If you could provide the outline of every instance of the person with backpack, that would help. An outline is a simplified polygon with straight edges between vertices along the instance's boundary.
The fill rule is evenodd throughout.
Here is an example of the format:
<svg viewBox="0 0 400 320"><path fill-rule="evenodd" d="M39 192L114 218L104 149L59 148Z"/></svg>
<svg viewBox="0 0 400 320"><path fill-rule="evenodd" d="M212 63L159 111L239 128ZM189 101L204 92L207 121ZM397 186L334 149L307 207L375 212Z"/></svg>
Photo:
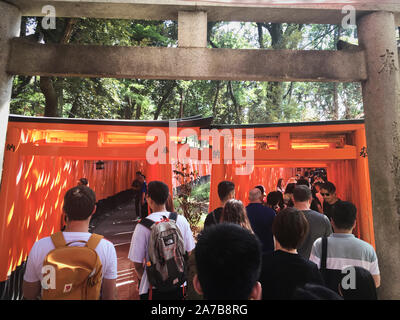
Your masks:
<svg viewBox="0 0 400 320"><path fill-rule="evenodd" d="M100 235L88 233L89 222L96 209L96 197L93 190L83 185L79 185L67 191L64 197L63 210L66 216L66 230L41 239L34 244L29 254L23 280L23 295L25 299L61 300L95 300L99 299L108 300L116 299L117 260L116 251L112 243L106 240Z"/></svg>
<svg viewBox="0 0 400 320"><path fill-rule="evenodd" d="M195 242L188 222L184 216L166 211L166 205L169 195L169 189L167 185L160 181L152 181L148 184L147 195L147 202L152 211L152 213L138 223L135 228L132 238L128 258L132 261L139 280L139 295L141 300L182 300L184 297L185 283L187 275L187 263L188 257L195 246Z"/></svg>
<svg viewBox="0 0 400 320"><path fill-rule="evenodd" d="M374 247L370 244L358 238L352 233L356 223L357 209L353 203L345 201L337 201L333 206L331 211L332 215L331 221L332 227L334 232L328 237L319 238L314 242L309 260L317 264L324 279L326 286L339 293L339 287L348 268L352 266L364 268L370 272L377 288L380 286L380 279L381 281L378 259ZM349 273L349 277L353 276Z"/></svg>

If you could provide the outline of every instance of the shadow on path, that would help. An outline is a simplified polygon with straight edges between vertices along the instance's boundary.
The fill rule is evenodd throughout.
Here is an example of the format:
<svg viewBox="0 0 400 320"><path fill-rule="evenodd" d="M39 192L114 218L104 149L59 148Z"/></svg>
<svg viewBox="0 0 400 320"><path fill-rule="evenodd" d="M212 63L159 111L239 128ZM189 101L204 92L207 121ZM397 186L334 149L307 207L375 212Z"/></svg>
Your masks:
<svg viewBox="0 0 400 320"><path fill-rule="evenodd" d="M90 231L104 236L105 238L113 243L116 250L117 255L118 273L117 282L118 300L139 300L138 289L138 281L133 264L128 258L128 254L132 236L134 229L137 223L134 202L132 201L118 206L114 209L108 211L104 211L102 214L91 221Z"/></svg>

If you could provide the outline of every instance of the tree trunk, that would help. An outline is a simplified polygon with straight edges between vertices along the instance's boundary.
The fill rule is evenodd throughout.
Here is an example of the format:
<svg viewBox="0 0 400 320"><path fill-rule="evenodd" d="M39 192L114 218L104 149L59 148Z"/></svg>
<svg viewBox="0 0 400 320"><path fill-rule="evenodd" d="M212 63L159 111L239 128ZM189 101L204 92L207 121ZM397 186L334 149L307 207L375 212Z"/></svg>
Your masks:
<svg viewBox="0 0 400 320"><path fill-rule="evenodd" d="M339 104L338 100L339 100L338 88L338 84L339 83L335 82L333 84L333 91L332 89L333 97L333 106L332 119L334 120L338 120L339 118ZM339 41L341 33L341 27L340 24L336 30L335 29L334 48L336 45Z"/></svg>
<svg viewBox="0 0 400 320"><path fill-rule="evenodd" d="M263 38L263 24L261 23L257 23L258 35L259 48L262 49L264 49Z"/></svg>
<svg viewBox="0 0 400 320"><path fill-rule="evenodd" d="M212 108L213 116L215 119L216 115L216 108L218 100L219 92L220 90L220 86L221 82L219 81L214 82L216 83L216 91L214 100Z"/></svg>
<svg viewBox="0 0 400 320"><path fill-rule="evenodd" d="M40 77L40 87L42 92L45 97L46 102L44 114L45 117L58 117L62 112L59 114L58 105L58 100L63 101L63 97L58 97L57 93L62 95L62 89L56 92L52 78L48 77ZM72 35L74 26L79 19L68 19L64 33L60 41L60 43L64 44L68 43ZM40 27L36 29L36 32L40 31Z"/></svg>
<svg viewBox="0 0 400 320"><path fill-rule="evenodd" d="M58 105L57 100L58 100L56 92L54 88L52 79L49 77L40 77L40 86L41 90L45 97L46 105L44 113L45 118L46 117L57 117L59 116L58 111Z"/></svg>
<svg viewBox="0 0 400 320"><path fill-rule="evenodd" d="M179 114L179 118L183 118L184 116L184 97L183 90L181 87L179 91L180 95L180 105Z"/></svg>
<svg viewBox="0 0 400 320"><path fill-rule="evenodd" d="M235 108L236 117L236 121L239 125L241 123L240 106L237 101L234 95L234 94L232 86L232 82L230 81L229 80L227 84L228 88L228 91Z"/></svg>
<svg viewBox="0 0 400 320"><path fill-rule="evenodd" d="M141 114L141 105L142 104L138 103L136 105L136 114L135 118L138 120L140 120Z"/></svg>
<svg viewBox="0 0 400 320"><path fill-rule="evenodd" d="M157 120L161 112L163 106L169 97L175 87L177 83L174 79L173 81L170 82L170 83L167 87L165 92L162 98L159 103L158 102L157 108L154 114L154 120Z"/></svg>
<svg viewBox="0 0 400 320"><path fill-rule="evenodd" d="M76 116L77 110L78 112L79 102L79 94L77 94L75 98L71 108L69 112L69 116L67 117L71 118L75 118Z"/></svg>
<svg viewBox="0 0 400 320"><path fill-rule="evenodd" d="M338 85L335 81L333 84L332 94L333 92L333 105L332 116L332 120L338 120L339 118L339 107L338 96L338 92L337 87Z"/></svg>

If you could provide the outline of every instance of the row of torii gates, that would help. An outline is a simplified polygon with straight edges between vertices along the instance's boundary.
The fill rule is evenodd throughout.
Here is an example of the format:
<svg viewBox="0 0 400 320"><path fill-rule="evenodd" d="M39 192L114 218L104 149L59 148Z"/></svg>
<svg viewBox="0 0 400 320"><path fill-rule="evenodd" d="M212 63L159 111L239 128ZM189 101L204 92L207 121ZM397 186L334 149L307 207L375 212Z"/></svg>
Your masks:
<svg viewBox="0 0 400 320"><path fill-rule="evenodd" d="M400 4L397 0L327 1L309 4L304 0L299 0L284 4L279 1L233 1L115 0L0 0L0 168L3 168L3 158L9 151L5 147L13 75L80 77L145 78L152 79L286 81L326 81L361 82L362 86L371 188L375 239L382 279L379 295L385 299L400 299L400 187L400 76L399 57L396 39L396 29L400 24ZM43 16L42 7L49 4L55 8L57 17L78 17L156 20L178 20L178 48L90 46L32 43L19 37L21 16ZM355 8L359 45L357 49L334 51L249 50L217 49L207 48L207 21L239 21L318 24L341 24L343 17L342 8L344 4L350 4ZM7 216L0 216L0 223L6 223Z"/></svg>

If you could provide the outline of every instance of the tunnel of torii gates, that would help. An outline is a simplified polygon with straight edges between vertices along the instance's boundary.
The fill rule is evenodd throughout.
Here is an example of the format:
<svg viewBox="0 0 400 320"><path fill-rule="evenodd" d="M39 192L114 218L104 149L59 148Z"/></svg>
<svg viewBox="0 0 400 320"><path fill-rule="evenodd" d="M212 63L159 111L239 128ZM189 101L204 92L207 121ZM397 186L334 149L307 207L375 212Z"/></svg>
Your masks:
<svg viewBox="0 0 400 320"><path fill-rule="evenodd" d="M25 150L23 157L29 157L29 150L54 151L54 146L32 146L21 143L21 150L6 146L6 137L18 143L17 127L12 133L7 132L13 76L97 77L155 79L258 81L296 81L361 82L365 117L365 134L368 147L368 166L371 182L369 189L368 178L361 178L358 155L360 145L346 141L346 147L331 150L339 158L319 159L322 151L308 153L311 159L300 157L305 150L292 150L285 155L293 155L296 161L322 161L342 192L356 188L340 186L339 172L345 172L346 181L361 181L357 187L358 196L351 198L359 207L358 231L360 236L375 244L381 273L381 286L378 291L379 297L385 299L400 299L400 135L400 76L399 57L395 33L400 23L400 3L396 0L339 0L319 1L295 0L291 1L267 0L249 2L244 0L187 1L180 0L0 0L0 168L3 168L0 224L2 245L0 280L4 280L24 259L34 237L22 245L26 239L19 237L8 237L7 228L15 225L16 221L23 223L26 214L32 214L29 210L21 215L17 209L21 202L13 203L16 189L7 190L14 182L7 181L10 170L7 158ZM102 19L174 20L178 22L178 47L136 47L58 44L42 44L20 36L21 16L43 16L49 14L43 7L51 5L57 17L95 18ZM343 45L336 50L250 50L207 47L207 21L229 21L341 25L349 13L354 16L358 37L358 46ZM41 232L51 232L41 219L50 214L43 205L26 223L32 228L40 220ZM362 231L373 227L363 218L371 215L369 200L359 200L360 195L368 199L371 192L374 233ZM218 168L215 164L210 175L228 177L232 174L228 166ZM275 154L282 154L282 149L254 152L258 162L258 152L270 154L265 161L278 161ZM70 170L63 154L58 157L60 164L54 167ZM94 140L102 141L100 136L87 133L87 145L93 145ZM22 173L18 180L20 184L35 178ZM290 158L279 159L280 166L290 165ZM23 194L35 195L36 181L31 191L21 190ZM21 169L16 162L10 161L17 173ZM88 166L82 158L77 166ZM148 170L154 173L162 167L158 166ZM357 180L347 179L357 172ZM350 3L352 10L342 10ZM12 196L3 197L6 192L12 192ZM69 146L76 151L82 146ZM124 157L119 150L114 156ZM24 132L23 139L32 139ZM215 199L211 198L211 206L215 206ZM358 170L349 170L354 164ZM86 124L82 131L87 131Z"/></svg>
<svg viewBox="0 0 400 320"><path fill-rule="evenodd" d="M247 205L249 190L259 184L264 185L267 193L276 190L277 179L283 178L286 182L302 168L326 168L328 177L337 187L339 197L353 202L358 210L355 235L375 246L365 132L363 120L287 124L245 125L211 125L212 118L196 118L173 121L134 121L88 120L10 116L7 133L3 185L0 192L1 239L0 256L0 280L4 282L24 263L34 242L60 230L64 192L75 185L80 177L88 178L90 186L96 192L97 200L103 199L130 188L136 172L141 171L146 177L146 181L160 180L168 184L172 195L177 182L173 170L196 173L193 177L211 175L209 211L215 209L220 204L217 194L217 185L222 179L235 182L237 198Z"/></svg>

